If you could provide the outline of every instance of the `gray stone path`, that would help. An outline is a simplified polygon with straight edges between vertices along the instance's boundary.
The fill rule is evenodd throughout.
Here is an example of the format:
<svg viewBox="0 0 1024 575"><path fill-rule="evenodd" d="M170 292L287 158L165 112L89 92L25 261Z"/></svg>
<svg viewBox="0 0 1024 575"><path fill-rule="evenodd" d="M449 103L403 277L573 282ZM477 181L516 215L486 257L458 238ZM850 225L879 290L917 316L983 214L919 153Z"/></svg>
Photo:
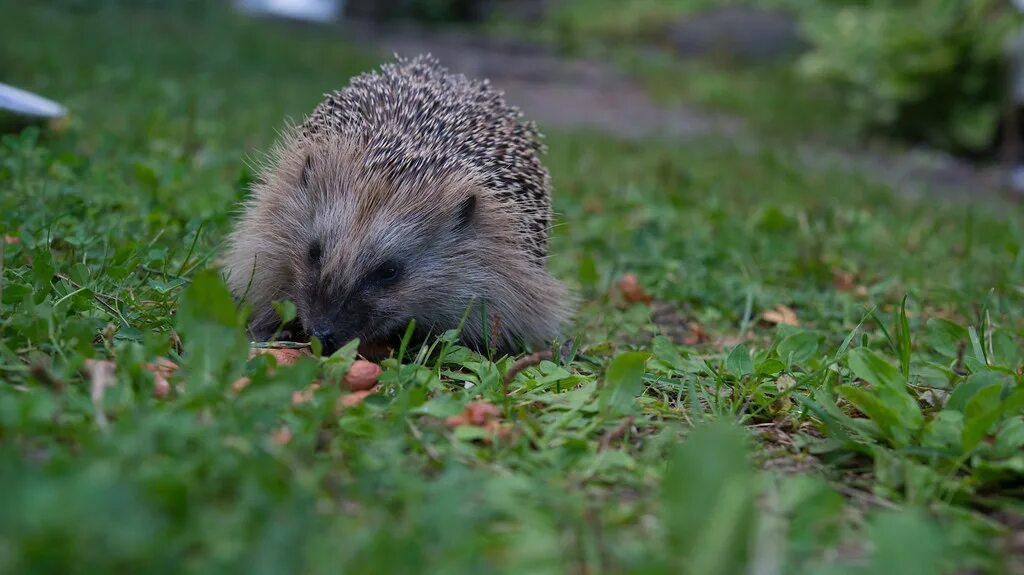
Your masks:
<svg viewBox="0 0 1024 575"><path fill-rule="evenodd" d="M507 95L508 99L545 130L593 129L624 137L665 138L687 140L718 136L733 139L744 149L754 152L766 146L789 146L793 144L766 141L751 134L740 119L712 113L684 104L663 105L652 100L637 81L608 63L562 57L539 45L463 32L432 33L416 27L369 28L349 25L344 32L351 40L383 53L407 56L430 52L449 68L472 77L487 78ZM962 160L932 151L852 150L806 142L793 149L798 160L809 170L835 169L848 170L889 185L901 193L987 199L1005 197L1003 172L997 167L980 168Z"/></svg>

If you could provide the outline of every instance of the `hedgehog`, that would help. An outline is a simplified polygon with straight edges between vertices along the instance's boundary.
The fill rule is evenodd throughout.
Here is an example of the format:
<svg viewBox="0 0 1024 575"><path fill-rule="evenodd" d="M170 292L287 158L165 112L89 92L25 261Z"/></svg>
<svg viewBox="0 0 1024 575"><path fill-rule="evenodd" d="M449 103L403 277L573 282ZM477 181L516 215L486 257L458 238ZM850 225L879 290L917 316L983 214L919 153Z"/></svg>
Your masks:
<svg viewBox="0 0 1024 575"><path fill-rule="evenodd" d="M287 127L262 163L229 240L224 266L227 283L236 297L252 306L248 332L254 340L264 341L283 331L290 337L317 338L326 354L355 339L367 345L393 345L412 325L419 340L457 329L463 344L475 350L508 354L542 347L557 340L575 305L571 293L547 271L548 243L552 220L550 175L539 157L546 151L537 128L487 82L452 73L429 54L399 59L352 79L346 88L329 94L300 125ZM295 305L295 321L282 326L274 304L287 299Z"/></svg>

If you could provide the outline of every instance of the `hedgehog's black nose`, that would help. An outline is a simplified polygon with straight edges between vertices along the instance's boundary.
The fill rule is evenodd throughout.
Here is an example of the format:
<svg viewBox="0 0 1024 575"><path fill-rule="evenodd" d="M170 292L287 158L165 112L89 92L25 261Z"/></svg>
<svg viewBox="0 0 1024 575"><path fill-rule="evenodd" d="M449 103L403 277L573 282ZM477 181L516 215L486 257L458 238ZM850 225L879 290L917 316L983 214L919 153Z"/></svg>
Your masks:
<svg viewBox="0 0 1024 575"><path fill-rule="evenodd" d="M329 354L336 350L338 345L336 334L332 325L327 322L315 322L310 331L310 335L314 336L322 343L322 350L324 354Z"/></svg>

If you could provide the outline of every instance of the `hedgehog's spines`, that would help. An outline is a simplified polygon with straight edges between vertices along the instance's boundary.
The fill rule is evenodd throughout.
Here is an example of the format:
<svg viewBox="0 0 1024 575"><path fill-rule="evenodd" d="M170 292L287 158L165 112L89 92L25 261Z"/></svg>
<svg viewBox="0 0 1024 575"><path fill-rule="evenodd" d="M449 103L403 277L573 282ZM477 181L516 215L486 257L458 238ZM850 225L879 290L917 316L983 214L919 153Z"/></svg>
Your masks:
<svg viewBox="0 0 1024 575"><path fill-rule="evenodd" d="M274 301L291 299L303 328L329 325L338 335L376 344L405 331L410 319L436 333L462 325L462 342L480 351L489 345L484 334L500 324L499 351L512 352L526 346L542 346L556 337L574 309L571 293L545 270L551 221L550 178L539 157L545 149L541 134L489 84L449 73L430 55L409 59L399 58L375 72L354 78L346 89L326 94L320 105L299 126L289 125L262 166L230 240L224 268L233 293L254 306L249 328L256 339L270 338L279 329ZM408 277L384 289L366 283L384 258L396 258ZM311 266L308 255L311 245L323 246L324 257ZM487 302L481 313L461 322L475 302ZM472 211L463 208L470 197Z"/></svg>
<svg viewBox="0 0 1024 575"><path fill-rule="evenodd" d="M488 190L506 209L517 225L519 243L529 255L542 265L546 255L550 222L550 180L537 155L546 152L535 123L523 121L520 109L506 103L502 93L494 89L488 81L475 81L448 71L430 53L409 59L397 56L394 62L384 64L379 71L355 77L347 88L328 95L300 127L304 139L333 134L355 138L368 149L367 157L373 168L392 177L411 173L425 164L445 171L473 170L483 175Z"/></svg>

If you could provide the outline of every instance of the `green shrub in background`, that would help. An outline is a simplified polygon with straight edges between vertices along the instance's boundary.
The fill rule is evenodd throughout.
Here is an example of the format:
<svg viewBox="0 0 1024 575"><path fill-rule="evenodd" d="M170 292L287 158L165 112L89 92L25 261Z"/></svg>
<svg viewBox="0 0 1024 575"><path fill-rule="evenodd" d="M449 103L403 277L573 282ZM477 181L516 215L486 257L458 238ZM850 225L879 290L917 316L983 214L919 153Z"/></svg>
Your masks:
<svg viewBox="0 0 1024 575"><path fill-rule="evenodd" d="M865 131L880 132L958 152L977 153L990 149L995 139L1005 94L1003 47L1006 37L1020 21L1009 3L1003 0L884 0L806 13L803 26L814 49L801 60L801 70L811 78L830 83L841 88L854 125Z"/></svg>

